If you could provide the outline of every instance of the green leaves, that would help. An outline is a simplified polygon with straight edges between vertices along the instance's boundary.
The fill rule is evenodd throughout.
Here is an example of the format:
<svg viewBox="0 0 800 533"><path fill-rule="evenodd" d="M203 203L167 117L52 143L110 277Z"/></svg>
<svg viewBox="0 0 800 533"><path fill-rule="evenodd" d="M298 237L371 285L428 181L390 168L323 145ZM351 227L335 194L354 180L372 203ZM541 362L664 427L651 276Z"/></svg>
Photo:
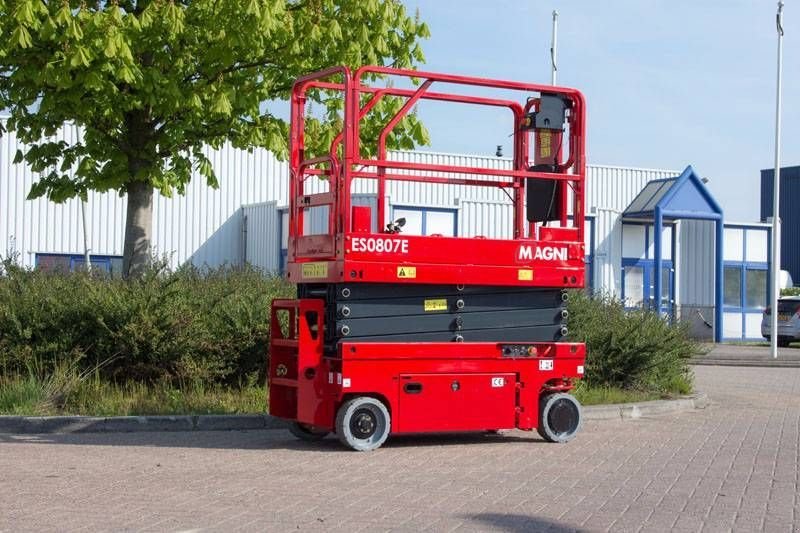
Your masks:
<svg viewBox="0 0 800 533"><path fill-rule="evenodd" d="M144 179L164 194L183 190L193 175L216 187L217 178L201 147L218 147L227 142L238 148L264 147L285 158L288 151L288 125L284 117L293 80L303 74L333 65L393 64L410 68L424 59L418 42L429 32L423 22L408 16L400 0L317 0L306 2L291 0L211 0L134 2L130 8L115 2L43 2L39 0L0 0L0 73L0 106L11 114L8 125L27 146L23 161L41 174L30 195L61 200L88 190L123 190L133 179ZM326 152L341 127L341 107L320 94L321 113L310 122L309 151ZM408 147L427 142L427 132L413 114L401 122L389 138L391 148ZM362 126L364 150L373 152L378 131L371 121L384 121L398 109L398 102L389 98L375 109ZM48 140L65 121L82 128L82 137L62 146Z"/></svg>
<svg viewBox="0 0 800 533"><path fill-rule="evenodd" d="M32 45L32 40L31 36L26 27L20 25L15 28L11 35L10 39L11 43L20 48L30 48Z"/></svg>
<svg viewBox="0 0 800 533"><path fill-rule="evenodd" d="M75 67L83 66L88 67L91 61L91 57L88 48L81 46L77 46L74 51L70 59L70 66Z"/></svg>
<svg viewBox="0 0 800 533"><path fill-rule="evenodd" d="M210 110L212 113L227 116L231 114L233 108L232 107L230 101L227 96L224 92L221 91L217 93Z"/></svg>

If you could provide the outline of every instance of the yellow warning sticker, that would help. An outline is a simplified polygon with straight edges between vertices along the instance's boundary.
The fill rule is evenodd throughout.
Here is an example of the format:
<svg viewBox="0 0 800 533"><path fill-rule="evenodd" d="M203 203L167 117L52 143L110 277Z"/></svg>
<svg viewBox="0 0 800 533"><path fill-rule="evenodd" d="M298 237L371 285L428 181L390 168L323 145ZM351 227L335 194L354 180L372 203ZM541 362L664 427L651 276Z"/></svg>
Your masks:
<svg viewBox="0 0 800 533"><path fill-rule="evenodd" d="M533 270L529 269L519 269L518 272L518 280L523 281L532 281L533 279Z"/></svg>
<svg viewBox="0 0 800 533"><path fill-rule="evenodd" d="M397 278L416 278L416 267L398 266L397 269Z"/></svg>
<svg viewBox="0 0 800 533"><path fill-rule="evenodd" d="M327 262L313 262L309 263L304 263L302 266L302 278L323 278L327 277L328 273L328 266Z"/></svg>
<svg viewBox="0 0 800 533"><path fill-rule="evenodd" d="M551 140L551 134L548 132L539 132L539 156L543 158L547 158L551 156L552 149Z"/></svg>
<svg viewBox="0 0 800 533"><path fill-rule="evenodd" d="M447 311L448 307L447 300L445 299L433 299L429 300L424 300L424 311L426 312Z"/></svg>

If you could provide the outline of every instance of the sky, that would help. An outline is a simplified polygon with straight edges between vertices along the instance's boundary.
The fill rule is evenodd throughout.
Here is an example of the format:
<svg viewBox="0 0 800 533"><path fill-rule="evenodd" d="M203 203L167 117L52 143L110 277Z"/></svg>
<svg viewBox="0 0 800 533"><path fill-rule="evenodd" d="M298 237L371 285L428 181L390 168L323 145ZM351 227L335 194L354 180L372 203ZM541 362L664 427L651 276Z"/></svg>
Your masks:
<svg viewBox="0 0 800 533"><path fill-rule="evenodd" d="M426 58L425 70L549 84L552 10L558 10L558 84L579 89L586 95L588 114L587 154L590 164L681 170L690 165L709 181L708 186L723 208L727 221L752 221L760 219L760 170L774 165L777 40L775 17L777 2L764 0L569 0L403 0L411 14L418 8L421 17L431 28L431 38L422 43ZM504 145L506 156L511 150L507 117L493 112L471 112L454 116L452 106L447 110L420 107L420 115L432 136L430 150L494 155L498 143ZM800 165L800 1L786 0L784 27L782 166Z"/></svg>

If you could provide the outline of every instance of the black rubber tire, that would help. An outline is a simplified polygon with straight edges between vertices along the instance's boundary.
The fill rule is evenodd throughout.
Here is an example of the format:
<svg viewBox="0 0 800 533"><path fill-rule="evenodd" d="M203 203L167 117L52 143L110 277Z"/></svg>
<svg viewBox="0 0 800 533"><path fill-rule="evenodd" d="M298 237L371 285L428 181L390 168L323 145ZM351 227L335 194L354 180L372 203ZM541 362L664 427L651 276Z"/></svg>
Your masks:
<svg viewBox="0 0 800 533"><path fill-rule="evenodd" d="M329 433L329 431L316 428L307 424L306 424L293 421L289 423L289 428L290 433L299 439L307 441L319 441L325 438Z"/></svg>
<svg viewBox="0 0 800 533"><path fill-rule="evenodd" d="M781 338L779 338L776 344L780 347L789 347L790 343L793 342L789 339Z"/></svg>
<svg viewBox="0 0 800 533"><path fill-rule="evenodd" d="M573 439L580 429L582 424L582 413L580 404L572 395L565 393L552 393L541 396L539 406L539 423L537 429L540 436L547 441L557 443L565 443Z"/></svg>
<svg viewBox="0 0 800 533"><path fill-rule="evenodd" d="M377 449L385 442L389 435L391 427L391 419L387 407L380 401L371 397L362 396L351 399L343 404L338 410L336 420L336 433L341 443L350 448L357 451L369 451Z"/></svg>

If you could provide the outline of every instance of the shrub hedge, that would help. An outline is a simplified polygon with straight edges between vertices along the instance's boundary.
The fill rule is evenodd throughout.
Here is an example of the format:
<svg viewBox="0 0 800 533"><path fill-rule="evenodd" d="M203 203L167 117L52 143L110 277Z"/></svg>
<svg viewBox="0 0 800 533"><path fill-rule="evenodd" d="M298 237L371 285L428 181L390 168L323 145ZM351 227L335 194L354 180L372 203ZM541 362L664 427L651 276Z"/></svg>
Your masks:
<svg viewBox="0 0 800 533"><path fill-rule="evenodd" d="M687 325L670 321L651 310L625 310L619 299L606 295L589 295L582 291L572 291L568 302L569 320L569 336L570 340L587 342L587 354L585 384L592 387L611 387L667 394L692 392L692 375L689 365L690 358L699 352L699 345L689 337Z"/></svg>
<svg viewBox="0 0 800 533"><path fill-rule="evenodd" d="M21 268L10 261L5 261L0 276L0 370L5 374L35 372L44 376L65 360L78 360L81 367L97 369L103 376L116 381L201 381L211 383L239 382L254 372L263 373L269 335L270 302L276 297L292 297L294 289L277 277L268 277L253 269L222 268L202 271L190 267L172 271L155 266L140 279L129 281L84 273L55 273Z"/></svg>
<svg viewBox="0 0 800 533"><path fill-rule="evenodd" d="M238 384L264 375L269 333L270 302L276 297L292 297L295 289L280 278L267 276L253 268L220 268L216 270L185 268L174 271L155 266L140 279L129 281L84 273L56 273L21 268L10 261L4 261L0 273L0 374L48 376L61 365L74 365L79 372L91 371L100 377L117 382ZM588 297L583 291L573 291L568 304L570 339L587 342L586 385L662 393L690 392L692 379L687 360L699 349L681 324L672 324L651 311L626 311L617 299L605 296Z"/></svg>

